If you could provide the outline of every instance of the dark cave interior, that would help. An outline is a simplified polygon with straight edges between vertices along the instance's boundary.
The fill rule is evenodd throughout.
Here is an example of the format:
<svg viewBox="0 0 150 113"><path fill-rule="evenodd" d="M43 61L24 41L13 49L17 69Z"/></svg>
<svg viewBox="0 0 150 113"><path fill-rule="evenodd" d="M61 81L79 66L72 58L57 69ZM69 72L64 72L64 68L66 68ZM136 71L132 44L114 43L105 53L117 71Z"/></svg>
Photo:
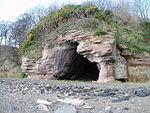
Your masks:
<svg viewBox="0 0 150 113"><path fill-rule="evenodd" d="M97 80L99 76L99 71L97 66L96 63L91 62L87 59L85 58L81 55L79 55L76 51L77 45L76 43L75 47L62 49L57 52L56 56L57 60L56 58L57 63L56 63L58 71L55 75L56 78L58 79L65 80L63 79L68 80L79 80L88 81Z"/></svg>

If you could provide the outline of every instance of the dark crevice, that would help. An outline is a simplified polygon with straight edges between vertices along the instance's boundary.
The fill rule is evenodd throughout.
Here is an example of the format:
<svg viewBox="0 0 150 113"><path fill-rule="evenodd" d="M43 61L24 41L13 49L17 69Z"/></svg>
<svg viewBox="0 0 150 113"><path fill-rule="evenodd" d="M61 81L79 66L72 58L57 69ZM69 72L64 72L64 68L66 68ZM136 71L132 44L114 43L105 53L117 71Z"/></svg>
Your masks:
<svg viewBox="0 0 150 113"><path fill-rule="evenodd" d="M124 78L120 79L115 79L118 81L123 82L127 82L128 80Z"/></svg>

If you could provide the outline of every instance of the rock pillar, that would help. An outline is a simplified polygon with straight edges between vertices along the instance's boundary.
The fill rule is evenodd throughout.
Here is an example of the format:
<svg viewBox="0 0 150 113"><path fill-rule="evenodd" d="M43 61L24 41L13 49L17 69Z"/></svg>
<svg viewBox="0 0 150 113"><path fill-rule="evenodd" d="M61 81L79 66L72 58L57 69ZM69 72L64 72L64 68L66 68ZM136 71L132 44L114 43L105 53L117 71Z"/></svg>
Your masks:
<svg viewBox="0 0 150 113"><path fill-rule="evenodd" d="M100 71L98 80L96 81L99 83L108 82L116 80L114 78L114 65L113 64L109 64L106 62L100 62L102 63L98 64L98 67Z"/></svg>

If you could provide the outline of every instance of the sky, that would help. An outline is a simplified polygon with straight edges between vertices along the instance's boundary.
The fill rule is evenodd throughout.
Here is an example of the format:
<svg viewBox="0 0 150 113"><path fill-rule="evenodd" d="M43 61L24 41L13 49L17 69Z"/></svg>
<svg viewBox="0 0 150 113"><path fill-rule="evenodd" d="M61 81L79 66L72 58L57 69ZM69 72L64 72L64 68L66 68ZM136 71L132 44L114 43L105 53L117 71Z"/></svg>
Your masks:
<svg viewBox="0 0 150 113"><path fill-rule="evenodd" d="M45 7L49 5L50 4L65 2L69 2L81 4L80 3L87 0L0 0L0 21L2 20L15 21L15 18L21 14L25 13L26 12L31 9L31 8L39 5L41 6L45 6Z"/></svg>

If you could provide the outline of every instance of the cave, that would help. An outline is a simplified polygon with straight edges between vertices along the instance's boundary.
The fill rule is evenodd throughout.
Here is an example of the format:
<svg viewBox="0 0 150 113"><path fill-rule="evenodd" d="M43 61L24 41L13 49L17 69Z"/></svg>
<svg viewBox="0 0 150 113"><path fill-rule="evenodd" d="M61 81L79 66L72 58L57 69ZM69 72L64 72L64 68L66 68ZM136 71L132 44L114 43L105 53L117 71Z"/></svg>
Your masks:
<svg viewBox="0 0 150 113"><path fill-rule="evenodd" d="M57 51L56 56L56 64L57 72L55 73L55 77L60 80L73 80L90 81L97 80L99 76L99 71L97 66L96 63L91 62L87 59L77 53L76 50L78 44L76 43L72 43L74 44L70 44L72 45L66 48L60 49L61 50Z"/></svg>

